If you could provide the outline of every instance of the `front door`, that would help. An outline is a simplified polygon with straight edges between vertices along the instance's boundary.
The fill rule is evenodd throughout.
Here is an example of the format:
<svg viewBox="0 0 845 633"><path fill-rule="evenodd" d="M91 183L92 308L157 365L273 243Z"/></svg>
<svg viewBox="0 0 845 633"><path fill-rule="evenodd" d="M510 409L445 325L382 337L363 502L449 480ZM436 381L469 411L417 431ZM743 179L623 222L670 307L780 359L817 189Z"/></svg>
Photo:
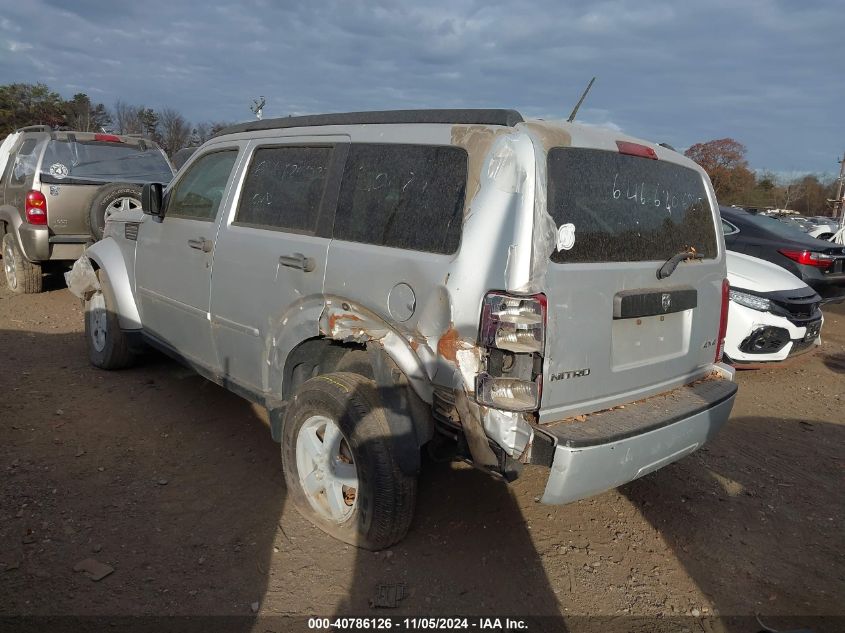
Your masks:
<svg viewBox="0 0 845 633"><path fill-rule="evenodd" d="M228 194L233 171L239 154L239 147L222 146L212 148L194 160L168 190L165 197L163 221L157 222L152 216L143 223L139 232L136 265L136 291L145 333L172 349L189 361L217 371L219 367L212 340L209 314L211 274L220 215Z"/></svg>

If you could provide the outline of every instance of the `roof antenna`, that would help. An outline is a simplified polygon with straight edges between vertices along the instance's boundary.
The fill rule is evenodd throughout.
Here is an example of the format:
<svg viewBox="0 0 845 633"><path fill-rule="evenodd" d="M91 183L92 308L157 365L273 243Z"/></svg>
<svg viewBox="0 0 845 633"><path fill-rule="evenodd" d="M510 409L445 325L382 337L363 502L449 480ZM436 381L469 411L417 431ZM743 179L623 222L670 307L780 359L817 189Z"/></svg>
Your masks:
<svg viewBox="0 0 845 633"><path fill-rule="evenodd" d="M579 100L572 111L567 121L569 123L573 122L579 109L591 88L596 78L597 77L593 77L584 91Z"/></svg>

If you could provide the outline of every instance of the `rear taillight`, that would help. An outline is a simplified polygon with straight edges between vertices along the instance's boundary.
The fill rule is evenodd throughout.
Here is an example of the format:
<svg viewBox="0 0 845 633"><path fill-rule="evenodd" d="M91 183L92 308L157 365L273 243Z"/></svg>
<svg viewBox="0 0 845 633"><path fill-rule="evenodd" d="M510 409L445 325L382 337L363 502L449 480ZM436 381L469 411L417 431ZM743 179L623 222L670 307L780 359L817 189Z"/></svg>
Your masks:
<svg viewBox="0 0 845 633"><path fill-rule="evenodd" d="M728 322L728 313L730 296L730 289L728 280L724 278L722 285L720 319L717 341L715 358L714 362L718 363L721 362L724 350L724 345Z"/></svg>
<svg viewBox="0 0 845 633"><path fill-rule="evenodd" d="M788 249L780 249L779 252L785 256L800 264L809 265L823 269L827 269L833 264L835 257L823 253L806 250L801 251Z"/></svg>
<svg viewBox="0 0 845 633"><path fill-rule="evenodd" d="M499 409L515 411L530 411L539 408L542 383L542 356L545 344L547 301L545 295L517 296L492 291L484 297L479 335L479 343L487 349L485 370L476 377L476 398L480 403Z"/></svg>
<svg viewBox="0 0 845 633"><path fill-rule="evenodd" d="M625 141L615 141L620 154L635 156L657 160L658 157L655 151L650 147L641 144Z"/></svg>
<svg viewBox="0 0 845 633"><path fill-rule="evenodd" d="M25 215L28 223L35 225L47 225L47 202L45 196L39 191L32 190L27 193L25 201Z"/></svg>

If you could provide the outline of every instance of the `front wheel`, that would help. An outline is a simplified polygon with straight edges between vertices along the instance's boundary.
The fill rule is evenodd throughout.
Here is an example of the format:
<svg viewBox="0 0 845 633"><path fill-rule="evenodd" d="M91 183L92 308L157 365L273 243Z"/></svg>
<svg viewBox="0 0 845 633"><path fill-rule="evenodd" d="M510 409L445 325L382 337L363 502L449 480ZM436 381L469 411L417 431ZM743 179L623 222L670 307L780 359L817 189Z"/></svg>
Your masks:
<svg viewBox="0 0 845 633"><path fill-rule="evenodd" d="M85 337L90 362L98 368L111 370L124 368L133 364L135 356L130 346L128 338L120 328L111 286L105 273L101 270L99 274L100 289L92 294L85 302Z"/></svg>
<svg viewBox="0 0 845 633"><path fill-rule="evenodd" d="M312 378L300 386L285 413L281 441L282 461L288 492L300 513L322 530L344 542L367 549L377 550L389 547L404 537L411 523L416 499L416 477L404 474L396 463L392 438L374 382L356 373L337 372Z"/></svg>

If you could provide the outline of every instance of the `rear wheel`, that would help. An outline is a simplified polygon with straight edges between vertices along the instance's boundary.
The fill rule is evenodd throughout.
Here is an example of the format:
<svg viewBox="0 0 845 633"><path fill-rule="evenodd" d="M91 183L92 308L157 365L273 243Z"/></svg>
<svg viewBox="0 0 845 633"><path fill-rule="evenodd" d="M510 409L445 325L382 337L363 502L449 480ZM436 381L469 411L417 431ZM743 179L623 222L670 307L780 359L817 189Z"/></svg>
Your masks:
<svg viewBox="0 0 845 633"><path fill-rule="evenodd" d="M91 234L96 240L102 239L105 223L111 215L117 212L141 208L141 200L142 190L138 185L123 183L115 183L101 187L93 199L89 212L89 222Z"/></svg>
<svg viewBox="0 0 845 633"><path fill-rule="evenodd" d="M85 337L90 361L94 366L104 369L119 369L127 367L133 364L135 357L125 333L120 329L112 290L107 277L103 271L99 271L100 290L93 293L85 302Z"/></svg>
<svg viewBox="0 0 845 633"><path fill-rule="evenodd" d="M3 236L2 242L3 260L4 270L8 287L16 294L33 294L41 292L43 279L41 266L26 259L20 249L14 236L8 233Z"/></svg>
<svg viewBox="0 0 845 633"><path fill-rule="evenodd" d="M416 477L404 474L395 461L392 437L373 381L354 373L337 372L312 378L300 386L285 413L281 446L284 471L288 492L300 513L322 530L344 542L367 549L377 550L390 546L403 538L411 524L416 498Z"/></svg>

